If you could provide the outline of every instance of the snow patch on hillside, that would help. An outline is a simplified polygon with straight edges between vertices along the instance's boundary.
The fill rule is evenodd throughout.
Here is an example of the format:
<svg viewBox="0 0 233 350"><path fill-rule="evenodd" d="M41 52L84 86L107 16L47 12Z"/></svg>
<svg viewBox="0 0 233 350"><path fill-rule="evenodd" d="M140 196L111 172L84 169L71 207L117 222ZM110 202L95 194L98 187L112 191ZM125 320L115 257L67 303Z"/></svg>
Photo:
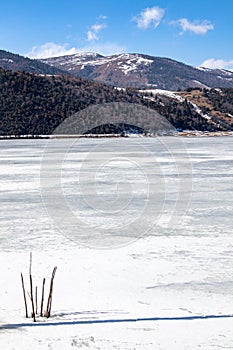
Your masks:
<svg viewBox="0 0 233 350"><path fill-rule="evenodd" d="M96 53L78 53L78 54L60 57L48 59L43 61L48 64L60 64L58 65L69 67L69 71L75 69L81 65L81 71L87 66L99 66L109 64L112 68L115 64L126 76L130 71L135 71L141 66L146 66L150 65L153 61L152 59L147 59L138 54L122 54L110 56L102 56Z"/></svg>
<svg viewBox="0 0 233 350"><path fill-rule="evenodd" d="M196 105L196 104L190 101L189 102L193 107L196 112L202 117L205 119L210 120L211 118L208 114L204 114L201 109L201 108Z"/></svg>
<svg viewBox="0 0 233 350"><path fill-rule="evenodd" d="M138 55L134 56L133 54L133 57L130 58L122 64L122 62L119 62L118 64L119 66L123 71L126 75L131 71L135 71L142 65L148 66L149 65L154 61L152 60L143 58Z"/></svg>
<svg viewBox="0 0 233 350"><path fill-rule="evenodd" d="M2 58L1 57L0 61L2 61L10 63L14 63L14 61L12 59Z"/></svg>
<svg viewBox="0 0 233 350"><path fill-rule="evenodd" d="M112 66L117 65L120 70L126 75L130 72L132 71L136 71L140 66L147 65L145 66L149 65L154 61L152 60L146 59L140 56L141 55L127 54L122 54L120 55L101 57L95 60L89 61L83 64L81 68L82 70L85 66L92 65L94 66L99 65L103 65L108 64Z"/></svg>
<svg viewBox="0 0 233 350"><path fill-rule="evenodd" d="M224 75L225 76L232 76L233 74L233 72L229 71L230 70L220 69L213 69L205 67L199 66L195 67L193 67L201 71L206 72L219 72L219 73ZM224 79L223 77L217 76L220 78Z"/></svg>
<svg viewBox="0 0 233 350"><path fill-rule="evenodd" d="M174 92L168 90L158 89L149 89L145 90L139 90L140 92L144 94L147 93L151 94L155 96L158 95L162 95L178 100L179 102L183 102L184 100L184 98L178 95Z"/></svg>
<svg viewBox="0 0 233 350"><path fill-rule="evenodd" d="M79 53L72 55L63 56L59 57L45 59L42 61L48 64L54 63L58 64L62 66L68 66L70 65L77 66L83 63L89 61L87 62L95 61L101 58L102 56L96 53L87 52L85 53Z"/></svg>
<svg viewBox="0 0 233 350"><path fill-rule="evenodd" d="M193 80L193 83L196 83L194 84L201 88L205 88L210 89L209 86L206 85L197 80Z"/></svg>
<svg viewBox="0 0 233 350"><path fill-rule="evenodd" d="M197 67L193 67L199 70L208 72L212 70L209 68L204 67L200 66L195 66Z"/></svg>

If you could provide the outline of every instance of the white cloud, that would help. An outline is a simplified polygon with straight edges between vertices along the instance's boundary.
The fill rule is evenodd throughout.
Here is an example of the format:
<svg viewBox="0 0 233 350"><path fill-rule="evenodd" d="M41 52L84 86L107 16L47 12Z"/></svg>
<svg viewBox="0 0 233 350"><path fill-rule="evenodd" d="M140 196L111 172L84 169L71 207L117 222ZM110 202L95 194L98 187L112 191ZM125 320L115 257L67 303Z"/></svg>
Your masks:
<svg viewBox="0 0 233 350"><path fill-rule="evenodd" d="M106 20L108 18L106 17L108 16L102 15L97 18L100 19Z"/></svg>
<svg viewBox="0 0 233 350"><path fill-rule="evenodd" d="M203 35L207 33L207 31L212 30L214 29L214 25L210 22L206 20L202 21L198 21L190 22L188 19L184 18L179 19L179 20L171 22L173 24L179 24L182 30L180 34L182 34L187 31L189 31L195 34L199 35Z"/></svg>
<svg viewBox="0 0 233 350"><path fill-rule="evenodd" d="M155 7L149 8L147 8L141 11L141 13L137 16L133 18L133 21L136 21L138 29L146 29L151 25L153 25L155 29L158 25L159 25L164 15L165 11L165 10L156 6Z"/></svg>
<svg viewBox="0 0 233 350"><path fill-rule="evenodd" d="M117 54L121 53L126 52L126 48L114 43L101 43L95 44L97 43L91 44L83 47L77 48L73 48L75 47L69 48L69 44L58 44L51 42L49 42L42 45L33 47L30 52L26 53L25 56L32 58L37 58L35 59L42 58L55 57L74 54L80 52L95 52L104 55L108 55Z"/></svg>
<svg viewBox="0 0 233 350"><path fill-rule="evenodd" d="M226 61L222 59L217 59L211 58L206 60L199 66L201 67L213 69L224 69L233 71L233 60Z"/></svg>
<svg viewBox="0 0 233 350"><path fill-rule="evenodd" d="M97 35L94 31L90 30L87 32L87 40L90 41L99 40L98 36Z"/></svg>
<svg viewBox="0 0 233 350"><path fill-rule="evenodd" d="M106 25L105 23L101 24L95 24L91 26L90 30L88 30L87 35L87 40L90 41L99 40L98 33L107 26Z"/></svg>
<svg viewBox="0 0 233 350"><path fill-rule="evenodd" d="M73 54L77 52L77 49L73 47L74 48L68 48L68 44L57 44L52 42L48 42L39 46L35 46L25 55L31 58L41 58L56 57L60 56Z"/></svg>

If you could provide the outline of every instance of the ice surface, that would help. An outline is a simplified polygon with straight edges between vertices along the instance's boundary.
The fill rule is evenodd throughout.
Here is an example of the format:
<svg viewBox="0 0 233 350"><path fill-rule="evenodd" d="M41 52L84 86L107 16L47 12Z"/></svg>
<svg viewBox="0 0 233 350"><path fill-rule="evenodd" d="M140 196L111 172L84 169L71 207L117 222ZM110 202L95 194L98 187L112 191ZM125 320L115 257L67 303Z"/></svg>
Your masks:
<svg viewBox="0 0 233 350"><path fill-rule="evenodd" d="M47 147L48 140L18 140L1 141L0 169L1 223L0 235L1 253L0 324L1 328L0 349L71 349L75 348L104 349L143 349L147 350L162 349L213 349L232 348L233 306L232 302L233 286L232 270L233 262L232 216L233 212L233 143L231 137L208 138L182 138L165 137L160 139L148 138L103 140L78 139L66 153L60 173L55 161L49 165L48 172L55 183L55 175L60 178L64 198L70 211L95 230L101 232L100 239L105 246L101 249L89 246L73 236L64 235L56 230L56 224L48 214L46 198L42 198L43 191L40 180L44 153L49 152L55 157L65 140L53 141ZM30 250L33 255L33 271L35 283L40 287L42 277L50 278L53 266L58 265L54 288L53 315L48 321L40 320L34 325L30 319L25 319L20 279L20 271L27 275ZM133 237L127 237L127 219L132 224L142 211L147 199L153 201L155 217L159 213L152 228L140 238L136 229ZM109 224L119 230L119 236L105 237ZM149 211L140 216L141 222L153 214ZM98 207L101 196L105 199L102 210ZM59 202L51 202L60 214ZM82 185L87 191L81 199ZM48 192L54 182L48 181ZM123 211L118 207L122 202L125 206ZM150 184L154 190L147 195ZM155 191L156 183L162 186ZM132 321L145 318L149 320Z"/></svg>

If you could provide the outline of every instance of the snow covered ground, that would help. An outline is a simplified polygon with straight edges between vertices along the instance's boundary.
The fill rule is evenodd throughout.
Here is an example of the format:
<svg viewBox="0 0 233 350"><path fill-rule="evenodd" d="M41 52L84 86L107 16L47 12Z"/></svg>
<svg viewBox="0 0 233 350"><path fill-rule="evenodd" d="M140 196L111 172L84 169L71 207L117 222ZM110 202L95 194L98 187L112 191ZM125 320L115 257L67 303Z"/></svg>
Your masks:
<svg viewBox="0 0 233 350"><path fill-rule="evenodd" d="M66 140L17 140L1 141L0 170L1 203L0 254L0 349L102 349L146 350L163 349L233 349L233 276L233 240L232 236L233 186L233 145L231 137L209 138L182 138L165 137L160 139L150 138L98 140L80 139L69 148L61 172L53 162L47 170L54 182L40 183L43 170L43 154L54 154ZM43 276L47 278L46 295L53 266L58 267L54 283L54 294L51 319L40 319L35 323L24 317L24 307L20 276L22 271L29 291L27 278L30 252L33 256L32 269L35 283L40 288ZM51 203L45 193L56 193L56 186L51 189L58 173L61 180L63 198L67 203L60 212L60 202L53 202L58 214L77 217L81 226L85 220L88 237L83 239L77 226L78 235L62 232L59 219L50 208ZM109 149L115 149L115 157L101 156ZM98 200L102 195L108 205L99 208ZM140 223L144 220L149 231L142 233ZM90 189L81 201L82 189L88 189L89 183ZM129 228L136 222L137 226L133 235ZM155 205L145 210L141 203ZM99 234L100 245L96 242L95 232ZM124 202L128 196L131 203ZM110 224L110 237L107 229ZM123 186L125 180L129 185Z"/></svg>

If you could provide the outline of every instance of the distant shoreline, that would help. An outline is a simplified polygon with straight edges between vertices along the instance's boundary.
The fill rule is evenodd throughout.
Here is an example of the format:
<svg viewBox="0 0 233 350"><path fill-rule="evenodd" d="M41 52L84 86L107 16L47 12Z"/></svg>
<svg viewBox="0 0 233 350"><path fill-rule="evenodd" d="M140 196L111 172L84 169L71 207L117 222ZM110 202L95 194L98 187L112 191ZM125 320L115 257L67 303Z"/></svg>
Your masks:
<svg viewBox="0 0 233 350"><path fill-rule="evenodd" d="M70 135L66 134L62 135L4 135L0 136L0 140L9 140L24 139L22 140L31 139L56 139L79 138L92 138L90 139L99 138L131 138L138 137L145 138L168 137L216 137L229 136L233 136L233 131L210 132L206 131L180 131L182 132L169 133L149 135L139 134L84 134L76 134Z"/></svg>

